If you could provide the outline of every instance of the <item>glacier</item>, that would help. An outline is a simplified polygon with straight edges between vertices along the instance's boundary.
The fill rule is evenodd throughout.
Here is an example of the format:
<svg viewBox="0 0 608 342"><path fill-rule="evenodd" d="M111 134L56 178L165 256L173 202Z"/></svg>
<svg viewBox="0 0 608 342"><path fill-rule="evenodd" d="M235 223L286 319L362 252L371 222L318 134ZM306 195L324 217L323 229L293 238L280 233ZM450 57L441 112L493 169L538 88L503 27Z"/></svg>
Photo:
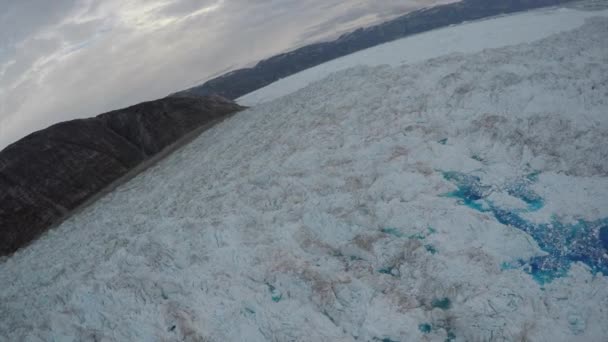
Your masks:
<svg viewBox="0 0 608 342"><path fill-rule="evenodd" d="M10 341L475 341L605 341L608 335L607 225L608 211L608 12L553 8L533 14L562 24L569 15L581 22L528 41L386 65L353 65L302 85L296 76L282 80L299 84L293 92L279 95L270 88L257 105L226 120L79 213L0 264L0 339ZM400 41L380 47L397 55L409 53ZM516 24L531 13L498 18ZM470 24L492 32L492 19Z"/></svg>
<svg viewBox="0 0 608 342"><path fill-rule="evenodd" d="M535 41L556 33L568 31L581 26L587 18L606 14L607 4L602 0L588 0L557 8L547 8L532 10L516 15L506 15L479 20L460 25L455 25L426 32L360 51L308 69L252 92L239 98L238 102L243 105L252 106L287 95L325 77L330 73L361 65L377 66L385 64L395 66L418 62L452 53L471 53L490 48L495 48Z"/></svg>

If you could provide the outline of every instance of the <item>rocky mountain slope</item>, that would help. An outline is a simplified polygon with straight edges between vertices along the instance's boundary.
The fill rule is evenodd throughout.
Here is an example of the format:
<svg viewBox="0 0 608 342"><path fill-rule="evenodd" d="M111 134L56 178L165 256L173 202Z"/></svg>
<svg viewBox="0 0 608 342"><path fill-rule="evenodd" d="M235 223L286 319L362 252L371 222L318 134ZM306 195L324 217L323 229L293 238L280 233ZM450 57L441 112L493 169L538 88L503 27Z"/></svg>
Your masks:
<svg viewBox="0 0 608 342"><path fill-rule="evenodd" d="M0 255L9 254L35 238L56 222L100 191L138 166L154 157L196 129L214 122L243 108L233 102L217 96L193 97L169 97L102 114L93 118L74 120L57 124L32 134L9 146L0 153Z"/></svg>
<svg viewBox="0 0 608 342"><path fill-rule="evenodd" d="M262 61L252 68L236 70L211 80L183 92L200 95L217 94L230 99L236 99L280 79L325 62L340 57L371 47L411 35L450 25L492 16L565 3L572 0L465 0L460 2L416 11L379 25L355 31L344 35L332 42L326 42L309 45L284 54L278 55Z"/></svg>

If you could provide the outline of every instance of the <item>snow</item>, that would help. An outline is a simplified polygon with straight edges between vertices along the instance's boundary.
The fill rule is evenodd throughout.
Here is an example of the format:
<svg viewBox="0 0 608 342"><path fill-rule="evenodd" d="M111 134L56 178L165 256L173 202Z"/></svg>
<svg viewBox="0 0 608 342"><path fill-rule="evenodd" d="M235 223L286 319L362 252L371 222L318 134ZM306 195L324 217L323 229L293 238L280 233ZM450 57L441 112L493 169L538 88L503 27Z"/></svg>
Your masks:
<svg viewBox="0 0 608 342"><path fill-rule="evenodd" d="M333 72L361 65L378 66L383 64L394 66L414 63L454 53L474 53L490 48L496 48L535 41L556 33L571 30L581 26L588 18L598 15L606 15L608 10L598 11L585 11L566 8L551 8L532 11L521 14L498 17L451 26L412 36L364 50L314 67L278 81L242 97L236 100L242 105L251 106L270 101L289 94L325 77Z"/></svg>
<svg viewBox="0 0 608 342"><path fill-rule="evenodd" d="M0 340L14 341L84 340L107 341L493 341L605 341L608 334L608 279L603 275L608 259L599 237L608 214L608 151L604 144L608 131L608 17L606 12L587 12L585 23L532 42L442 56L402 65L358 66L340 71L288 95L252 108L224 121L0 264ZM542 15L565 19L583 15L573 10L556 10ZM520 15L495 20L511 20L514 30L521 21ZM505 225L505 212L520 221ZM562 226L579 228L581 233L556 229ZM553 235L527 229L542 226ZM493 26L491 19L482 29L489 32ZM582 245L583 255L572 255Z"/></svg>

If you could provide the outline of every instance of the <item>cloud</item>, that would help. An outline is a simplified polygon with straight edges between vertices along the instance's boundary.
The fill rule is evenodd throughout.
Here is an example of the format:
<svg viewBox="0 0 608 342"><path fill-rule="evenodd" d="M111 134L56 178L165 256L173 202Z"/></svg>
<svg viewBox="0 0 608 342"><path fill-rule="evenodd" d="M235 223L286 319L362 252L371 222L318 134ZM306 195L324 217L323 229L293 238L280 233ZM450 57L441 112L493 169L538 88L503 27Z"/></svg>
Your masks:
<svg viewBox="0 0 608 342"><path fill-rule="evenodd" d="M280 52L315 41L329 38L358 26L366 25L419 7L452 0L397 1L389 0L255 0L52 0L13 0L0 15L0 149L30 132L59 121L88 116L159 97L200 83L219 72L247 65Z"/></svg>

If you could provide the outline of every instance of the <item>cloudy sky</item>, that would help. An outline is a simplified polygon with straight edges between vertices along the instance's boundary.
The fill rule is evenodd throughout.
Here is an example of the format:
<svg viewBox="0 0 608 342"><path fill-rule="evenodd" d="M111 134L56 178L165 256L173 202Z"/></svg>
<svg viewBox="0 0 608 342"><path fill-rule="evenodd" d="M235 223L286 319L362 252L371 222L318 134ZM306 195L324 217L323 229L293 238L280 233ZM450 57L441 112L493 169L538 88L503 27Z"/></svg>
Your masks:
<svg viewBox="0 0 608 342"><path fill-rule="evenodd" d="M0 0L0 149L33 131L62 120L95 115L102 112L161 97L203 82L209 78L235 68L249 65L263 58L312 42L330 39L343 32L382 21L415 9L454 0Z"/></svg>

